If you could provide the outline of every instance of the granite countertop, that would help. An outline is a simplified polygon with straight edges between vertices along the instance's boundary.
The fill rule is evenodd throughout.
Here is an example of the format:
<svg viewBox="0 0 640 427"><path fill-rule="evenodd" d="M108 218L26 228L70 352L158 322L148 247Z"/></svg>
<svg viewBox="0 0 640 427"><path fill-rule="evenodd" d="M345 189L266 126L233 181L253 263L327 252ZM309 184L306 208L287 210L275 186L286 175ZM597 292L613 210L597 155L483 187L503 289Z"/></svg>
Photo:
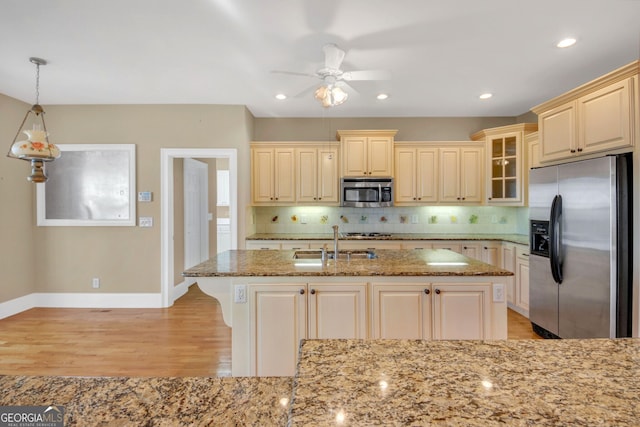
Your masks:
<svg viewBox="0 0 640 427"><path fill-rule="evenodd" d="M535 426L600 425L640 425L640 339L589 340L450 341L308 340L302 343L289 419L290 426L379 425L436 425L459 426L525 425Z"/></svg>
<svg viewBox="0 0 640 427"><path fill-rule="evenodd" d="M529 235L515 234L481 234L475 233L471 234L435 233L390 233L390 236L377 236L373 238L366 238L354 236L342 236L339 240L361 240L365 239L374 240L490 240L505 241L518 244L529 245ZM290 233L257 233L246 237L246 240L333 240L333 233L306 234Z"/></svg>
<svg viewBox="0 0 640 427"><path fill-rule="evenodd" d="M286 424L292 388L292 378L128 378L0 376L0 406L18 406L27 405L46 406L50 405L65 406L64 426L138 426L142 425L167 426L224 425L267 425L282 426Z"/></svg>
<svg viewBox="0 0 640 427"><path fill-rule="evenodd" d="M320 260L312 260L294 259L294 251L284 250L240 250L226 251L183 272L183 277L194 277L297 276L512 276L513 273L448 250L375 250L376 259L330 260L323 264Z"/></svg>
<svg viewBox="0 0 640 427"><path fill-rule="evenodd" d="M331 426L408 425L495 426L640 425L640 339L567 340L441 341L399 340L303 340L300 350L300 357L295 378L105 378L0 376L0 406L37 405L60 405L65 407L65 426L129 426L150 425L165 426L208 425Z"/></svg>

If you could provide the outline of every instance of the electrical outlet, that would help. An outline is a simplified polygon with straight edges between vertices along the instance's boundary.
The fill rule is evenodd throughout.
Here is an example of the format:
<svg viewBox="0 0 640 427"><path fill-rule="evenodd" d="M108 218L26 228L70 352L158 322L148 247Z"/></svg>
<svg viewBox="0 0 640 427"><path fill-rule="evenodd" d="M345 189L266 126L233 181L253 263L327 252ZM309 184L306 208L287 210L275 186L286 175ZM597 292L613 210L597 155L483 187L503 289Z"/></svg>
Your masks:
<svg viewBox="0 0 640 427"><path fill-rule="evenodd" d="M153 217L139 217L139 227L153 227Z"/></svg>
<svg viewBox="0 0 640 427"><path fill-rule="evenodd" d="M504 302L505 298L504 291L504 285L502 284L494 284L493 287L493 302Z"/></svg>
<svg viewBox="0 0 640 427"><path fill-rule="evenodd" d="M245 303L247 302L246 285L234 285L234 302L237 303Z"/></svg>
<svg viewBox="0 0 640 427"><path fill-rule="evenodd" d="M418 224L419 222L418 215L411 215L411 223L414 224Z"/></svg>
<svg viewBox="0 0 640 427"><path fill-rule="evenodd" d="M95 289L100 288L100 279L96 277L95 276L92 280L92 287Z"/></svg>

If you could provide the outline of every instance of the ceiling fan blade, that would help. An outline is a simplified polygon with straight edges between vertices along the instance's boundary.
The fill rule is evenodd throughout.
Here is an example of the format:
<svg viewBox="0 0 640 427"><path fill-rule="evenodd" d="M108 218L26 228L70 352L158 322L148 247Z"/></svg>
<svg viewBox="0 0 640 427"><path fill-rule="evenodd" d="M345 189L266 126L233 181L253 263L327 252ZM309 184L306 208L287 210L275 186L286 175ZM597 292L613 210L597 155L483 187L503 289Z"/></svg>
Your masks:
<svg viewBox="0 0 640 427"><path fill-rule="evenodd" d="M343 60L345 56L345 51L341 49L335 44L327 44L323 46L323 50L325 55L325 68L333 70L339 70Z"/></svg>
<svg viewBox="0 0 640 427"><path fill-rule="evenodd" d="M375 80L391 80L391 73L386 70L362 70L360 71L348 71L341 74L340 79L347 81L352 81Z"/></svg>
<svg viewBox="0 0 640 427"><path fill-rule="evenodd" d="M272 70L271 73L278 74L294 75L296 76L311 77L318 78L320 77L316 74L306 73L287 71L281 70Z"/></svg>

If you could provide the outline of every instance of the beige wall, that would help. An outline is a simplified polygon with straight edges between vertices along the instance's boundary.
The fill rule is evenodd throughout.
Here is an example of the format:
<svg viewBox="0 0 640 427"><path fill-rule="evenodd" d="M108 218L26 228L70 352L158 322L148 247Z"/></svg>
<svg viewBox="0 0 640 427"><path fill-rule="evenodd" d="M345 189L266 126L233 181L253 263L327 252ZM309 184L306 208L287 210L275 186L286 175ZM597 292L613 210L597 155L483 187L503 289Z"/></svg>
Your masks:
<svg viewBox="0 0 640 427"><path fill-rule="evenodd" d="M0 159L0 196L3 200L2 217L2 255L0 302L34 292L147 292L160 293L160 148L238 148L239 239L244 240L246 223L245 214L249 199L249 180L241 177L249 177L249 142L251 138L251 115L244 106L192 105L149 106L127 105L105 106L45 106L48 127L52 142L61 144L136 143L137 157L137 191L153 191L153 202L137 204L137 216L151 216L154 220L154 228L124 227L35 227L35 187L26 181L28 163L4 158ZM3 96L0 100L0 131L4 141L12 140L16 129L28 105ZM91 288L91 277L101 277L101 288L96 290Z"/></svg>
<svg viewBox="0 0 640 427"><path fill-rule="evenodd" d="M36 285L36 271L40 262L35 253L34 226L35 222L35 199L34 184L28 182L26 178L30 173L30 167L29 162L9 158L5 156L15 136L21 122L30 105L0 94L0 171L0 242L0 302L6 301L33 293ZM19 140L24 139L22 134Z"/></svg>
<svg viewBox="0 0 640 427"><path fill-rule="evenodd" d="M283 118L279 119L267 118L254 118L254 141L293 141L298 140L321 141L329 141L336 140L336 131L342 129L397 129L396 140L400 141L443 140L469 140L471 134L483 129L513 124L517 123L515 117L444 117L400 118L346 118L342 119L330 118Z"/></svg>

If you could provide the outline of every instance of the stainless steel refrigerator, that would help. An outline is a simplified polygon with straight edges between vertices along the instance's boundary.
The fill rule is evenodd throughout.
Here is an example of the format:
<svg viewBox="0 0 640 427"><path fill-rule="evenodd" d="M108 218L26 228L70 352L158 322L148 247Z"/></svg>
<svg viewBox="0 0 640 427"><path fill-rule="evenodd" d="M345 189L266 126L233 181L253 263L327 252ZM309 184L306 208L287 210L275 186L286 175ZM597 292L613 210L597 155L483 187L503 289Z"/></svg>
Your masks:
<svg viewBox="0 0 640 427"><path fill-rule="evenodd" d="M529 188L530 228L530 320L536 333L547 338L610 338L631 336L632 274L632 157L626 154L581 161L531 170Z"/></svg>

